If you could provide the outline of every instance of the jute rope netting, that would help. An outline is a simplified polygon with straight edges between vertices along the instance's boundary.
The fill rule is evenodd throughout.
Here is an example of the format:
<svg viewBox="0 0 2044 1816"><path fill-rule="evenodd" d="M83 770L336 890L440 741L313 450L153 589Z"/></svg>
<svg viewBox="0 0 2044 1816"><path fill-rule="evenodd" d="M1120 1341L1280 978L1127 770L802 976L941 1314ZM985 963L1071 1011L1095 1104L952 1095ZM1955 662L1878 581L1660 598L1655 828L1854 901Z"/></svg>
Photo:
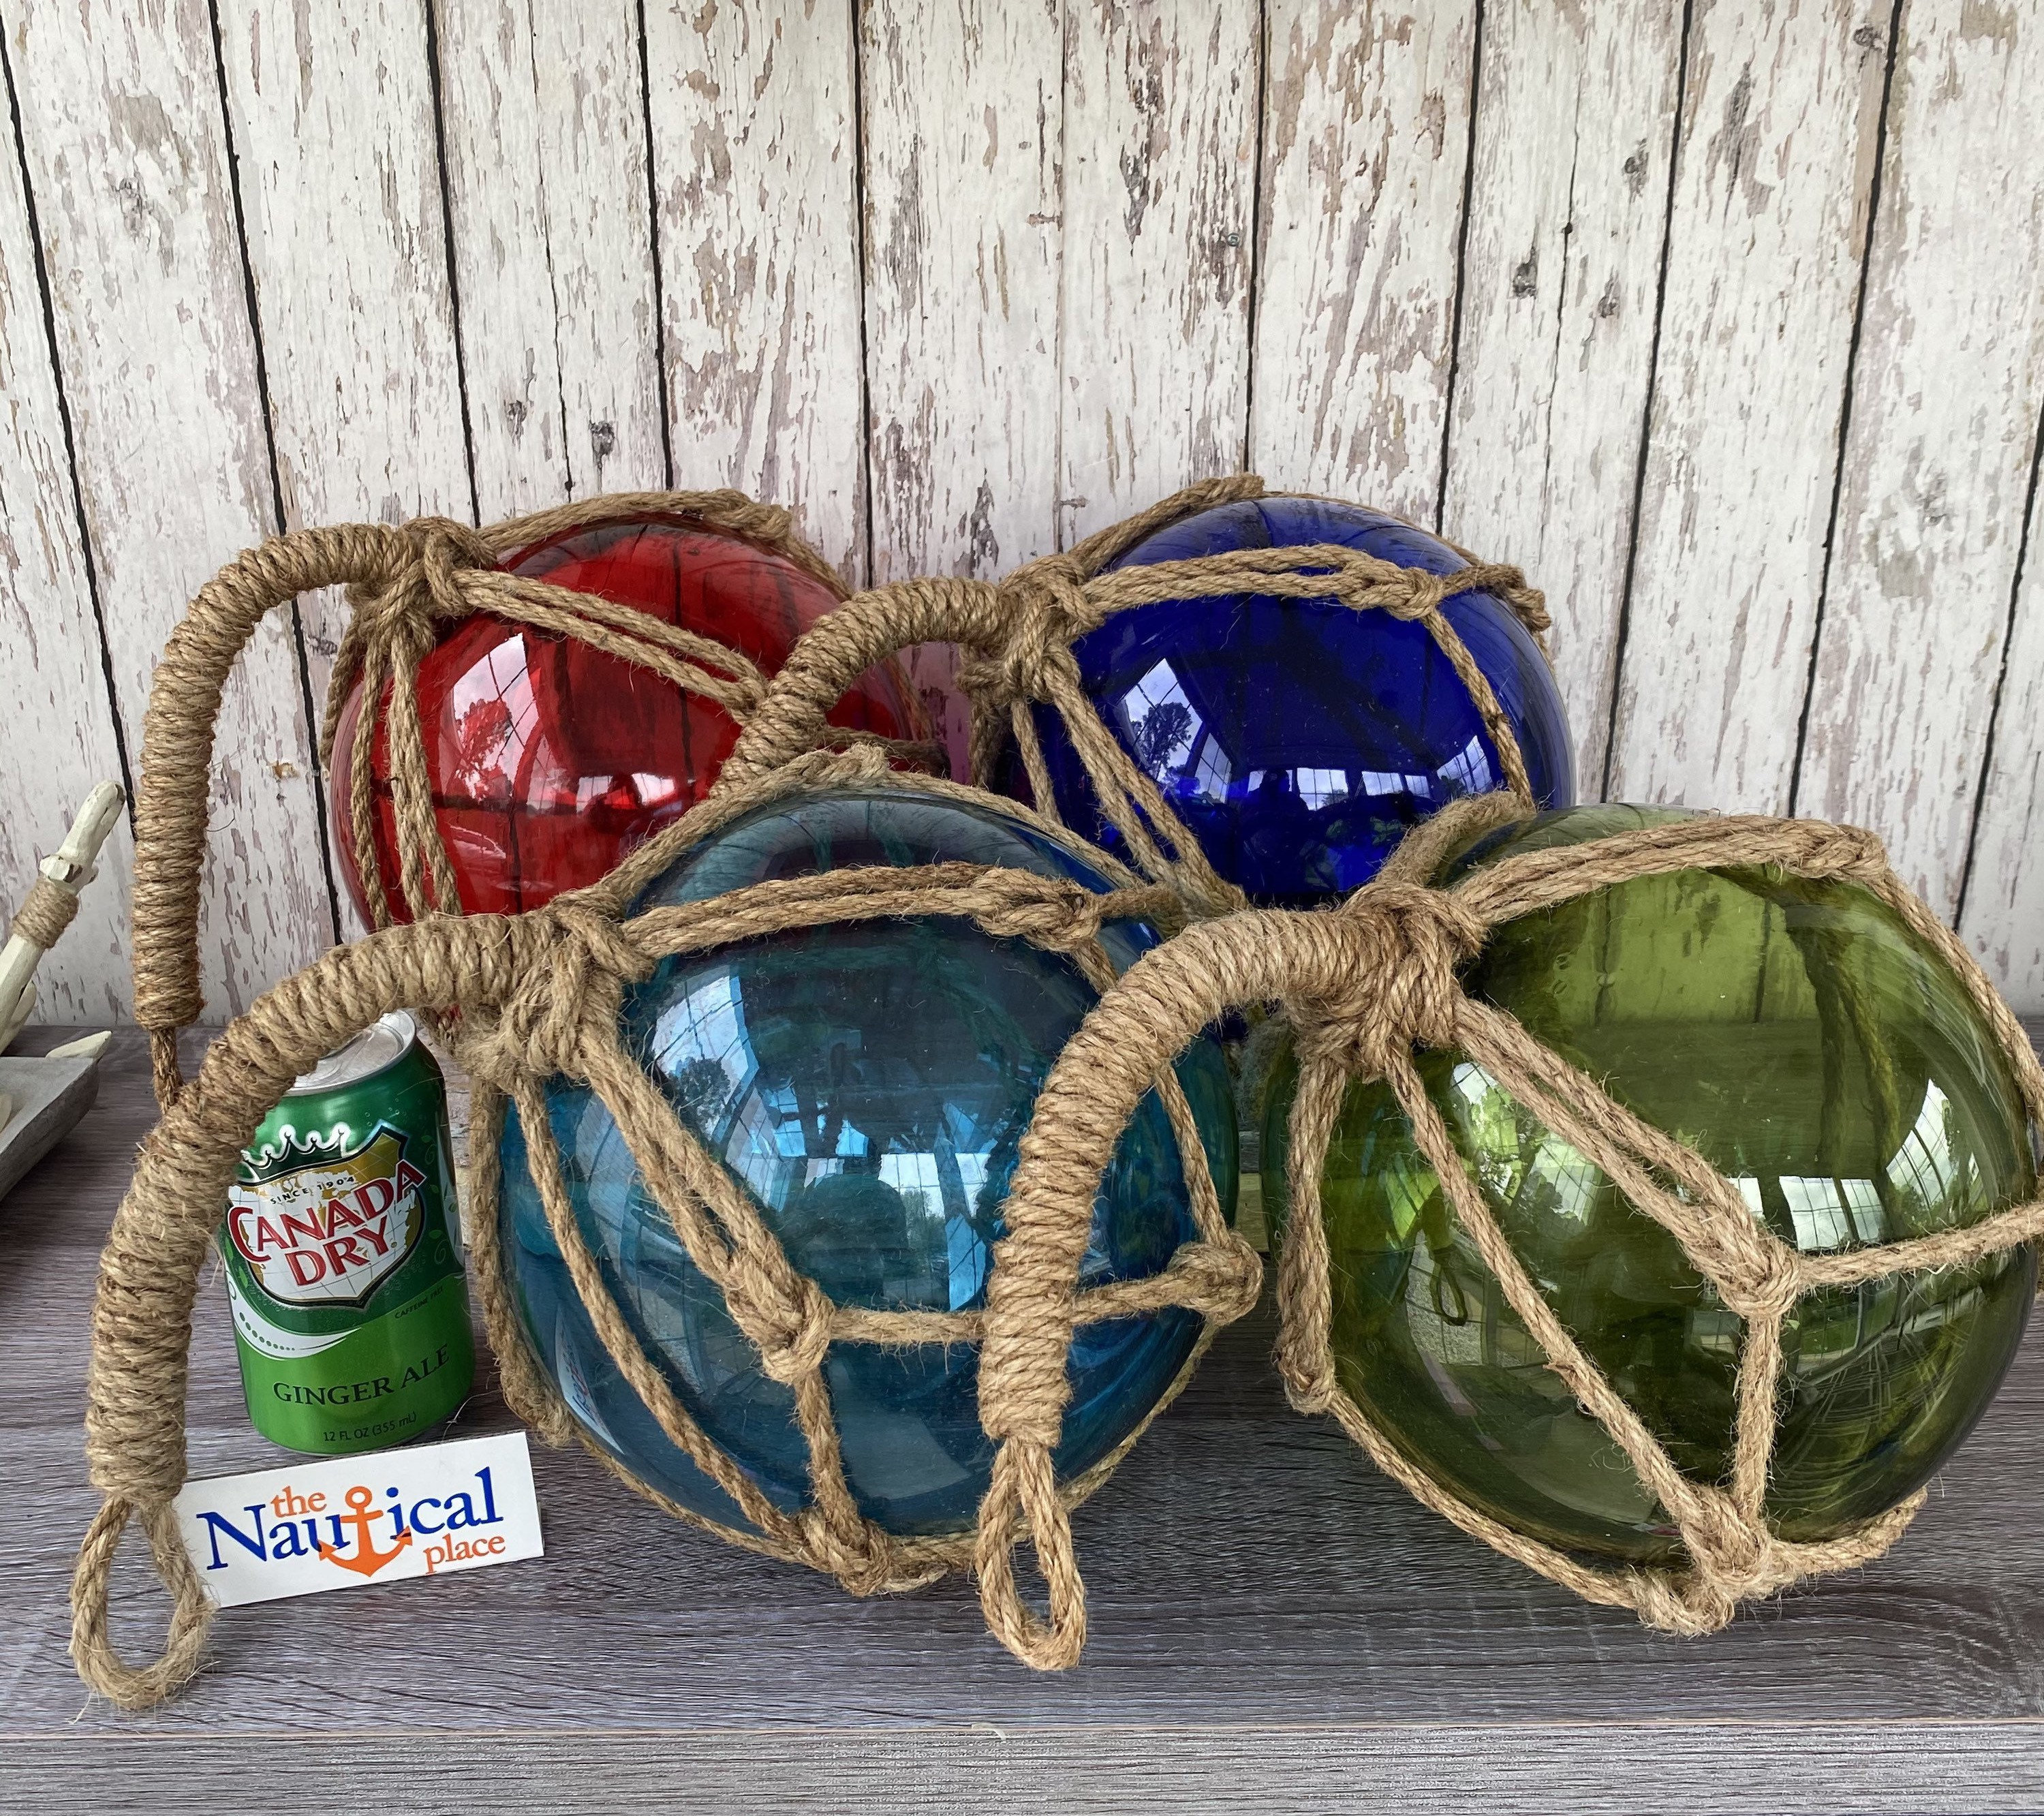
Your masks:
<svg viewBox="0 0 2044 1816"><path fill-rule="evenodd" d="M1337 1056L1408 1084L1410 1046L1453 1029L1454 964L1481 927L1464 894L1424 890L1405 862L1334 914L1247 914L1084 697L1070 644L1113 612L1163 599L1256 591L1389 610L1424 625L1468 685L1521 813L1532 806L1523 760L1496 700L1440 609L1446 598L1481 585L1504 595L1537 637L1545 615L1515 569L1476 567L1438 577L1330 546L1251 551L1104 574L1113 556L1176 516L1261 489L1241 479L1208 483L999 583L938 577L872 590L824 618L754 697L723 694L745 727L713 794L600 883L523 916L460 918L440 858L407 670L436 616L479 606L554 629L543 610L624 634L575 595L508 579L481 565L495 551L624 509L684 509L669 494L575 507L479 536L443 523L290 537L244 558L202 594L159 670L143 757L136 899L138 1018L152 1030L165 1118L148 1141L103 1260L89 1380L88 1463L107 1500L80 1555L73 1647L86 1681L131 1706L158 1699L195 1669L209 1606L175 1537L169 1504L184 1477L185 1356L198 1267L253 1126L300 1071L393 1006L452 1014L445 1030L478 1084L471 1238L480 1300L512 1403L548 1437L572 1423L521 1339L497 1247L494 1139L506 1095L519 1103L548 1218L608 1350L670 1437L729 1492L755 1529L727 1537L831 1571L856 1592L904 1586L970 1560L993 1630L1032 1664L1069 1665L1084 1645L1084 1606L1067 1512L1116 1461L1060 1485L1051 1464L1067 1392L1065 1360L1078 1322L1177 1304L1204 1314L1207 1335L1254 1301L1258 1264L1225 1229L1171 1060L1221 1008L1278 1000L1305 1033L1308 1079L1297 1127L1312 1129ZM918 913L949 915L1065 953L1106 994L1054 1068L1022 1144L982 1314L963 1317L838 1308L792 1267L757 1212L617 1044L620 995L667 955L794 927ZM228 1029L189 1088L176 1072L175 1032L197 1015L196 903L212 727L227 669L262 614L298 588L351 579L363 631L351 635L366 682L392 675L394 792L406 849L401 885L419 921L336 951L270 992ZM978 776L1012 735L1046 810L1055 810L1029 707L1041 700L1058 712L1135 867L1092 855L1116 887L1108 896L1005 870L955 866L836 873L758 886L708 904L625 917L633 896L693 841L763 801L836 779L986 798L947 783L896 777L878 747L818 750L828 708L860 672L902 647L942 639L965 647ZM605 1102L694 1263L718 1283L770 1375L792 1386L810 1453L813 1499L794 1515L771 1506L694 1425L626 1328L568 1212L538 1094L544 1078L586 1079ZM979 1413L997 1456L974 1536L904 1541L861 1520L845 1487L820 1364L832 1341L912 1341L980 1339ZM1154 1089L1178 1130L1198 1235L1158 1277L1080 1294L1076 1283L1101 1174L1139 1100ZM121 1531L139 1518L175 1602L164 1655L137 1671L115 1656L106 1631L107 1573ZM1096 937L1103 918L1205 915L1228 917L1182 931L1113 983ZM1286 1258L1287 1367L1312 1357L1312 1253L1301 1242ZM1047 1623L1024 1605L1010 1558L1031 1538L1049 1594ZM706 495L728 525L769 540L786 525L727 494ZM699 687L716 652L670 644L679 684ZM1700 1559L1731 1555L1699 1514ZM1623 1406L1593 1387L1585 1403L1619 1418ZM1500 1079L1536 1089L1538 1068ZM1298 1390L1313 1404L1327 1370Z"/></svg>
<svg viewBox="0 0 2044 1816"><path fill-rule="evenodd" d="M359 681L363 700L348 778L355 858L371 917L378 927L390 918L375 840L374 748L386 684L391 795L402 896L412 915L460 910L452 868L433 820L432 782L417 687L417 669L444 625L481 612L605 652L720 705L741 725L766 691L766 677L742 652L597 595L509 573L496 564L517 551L562 533L659 513L742 537L786 559L842 598L838 575L793 530L788 512L730 491L616 493L526 514L478 530L444 518L309 529L275 537L231 562L198 593L175 629L152 680L136 808L134 964L137 1021L151 1031L156 1095L166 1103L179 1088L175 1034L198 1016L198 895L206 826L204 808L221 691L240 652L265 616L306 591L344 586L352 609L329 683L321 740L321 766L330 764L341 710ZM876 742L907 758L934 757L936 747L916 736L901 744L823 728L816 743ZM899 687L915 735L926 731L912 689Z"/></svg>
<svg viewBox="0 0 2044 1816"><path fill-rule="evenodd" d="M1504 858L1443 889L1427 886L1438 860L1460 840L1525 817L1521 806L1500 794L1454 803L1404 842L1380 876L1331 912L1247 911L1189 928L1138 963L1107 995L1062 1056L1040 1099L1039 1122L1062 1121L1079 1098L1093 1106L1087 1143L1018 1176L1010 1203L1020 1249L1045 1237L1038 1207L1090 1189L1149 1068L1228 1007L1276 1001L1293 1023L1301 1068L1285 1164L1289 1207L1279 1271L1280 1367L1297 1409L1331 1412L1387 1474L1466 1531L1592 1601L1631 1607L1650 1626L1692 1634L1721 1627L1742 1599L1871 1560L1895 1541L1923 1501L1922 1491L1840 1539L1792 1544L1771 1532L1763 1510L1781 1375L1783 1321L1804 1293L1973 1262L2044 1235L2044 1198L2008 1208L1970 1227L1841 1252L1804 1255L1767 1230L1735 1188L1694 1151L1635 1115L1500 1010L1465 995L1457 975L1500 924L1635 879L1701 868L1768 867L1779 876L1848 881L1878 897L1960 978L2011 1064L2032 1128L2044 1127L2044 1071L2021 1028L1964 946L1897 880L1873 835L1853 828L1754 816L1704 818ZM1332 1294L1319 1184L1337 1114L1352 1080L1388 1082L1452 1211L1554 1372L1616 1441L1679 1533L1688 1562L1679 1568L1604 1570L1513 1530L1461 1499L1404 1456L1338 1383L1329 1339ZM1521 1106L1605 1172L1636 1210L1667 1229L1725 1306L1744 1321L1731 1478L1720 1485L1689 1478L1559 1320L1513 1250L1421 1082L1414 1054L1424 1048L1456 1048ZM982 1372L997 1380L1036 1340L1021 1329L986 1346ZM1039 1637L1037 1663L1066 1663L1073 1648L1055 1631Z"/></svg>
<svg viewBox="0 0 2044 1816"><path fill-rule="evenodd" d="M938 1314L839 1308L793 1268L750 1198L707 1154L617 1043L620 993L665 956L786 929L913 914L949 915L1066 954L1098 989L1112 980L1097 934L1104 917L1178 922L1184 904L1234 899L1078 693L1068 641L1106 612L1178 589L1331 594L1426 621L1500 728L1497 704L1438 607L1453 587L1338 548L1257 552L1085 584L1115 551L1181 513L1261 488L1241 480L1202 487L1008 582L915 581L862 595L770 684L731 652L583 595L497 571L498 554L563 529L657 510L748 534L827 574L789 533L786 516L728 494L646 494L592 501L476 533L444 521L294 533L243 556L200 593L159 664L145 729L135 895L137 1018L149 1029L163 1122L148 1141L103 1259L90 1379L88 1463L107 1500L82 1552L75 1591L75 1652L86 1680L129 1705L156 1700L195 1669L209 1606L175 1543L169 1503L184 1479L185 1356L198 1270L254 1125L300 1072L376 1016L402 1005L432 1014L477 1083L471 1251L486 1322L513 1406L551 1438L574 1429L558 1394L523 1346L497 1245L495 1141L505 1097L518 1102L548 1222L606 1349L670 1438L730 1495L753 1527L725 1537L830 1571L856 1592L905 1586L975 1560L993 1628L1020 1650L1032 1633L1005 1560L1015 1532L1063 1532L1039 1552L1062 1632L1083 1619L1063 1511L1108 1474L1120 1455L1059 1486L1044 1449L1004 1448L974 1538L902 1541L861 1518L846 1487L821 1365L829 1343L968 1341L1017 1319L1064 1331L1055 1357L981 1383L981 1422L998 1440L1009 1423L1056 1431L1066 1391L1063 1357L1076 1323L1179 1305L1205 1314L1203 1337L1254 1302L1261 1264L1225 1226L1187 1103L1168 1061L1151 1080L1178 1137L1197 1236L1158 1277L1089 1291L1023 1262L991 1285L986 1314ZM463 917L436 826L414 676L437 621L481 610L608 649L721 702L746 727L715 791L601 883L524 917ZM912 643L955 639L999 671L970 678L982 702L1006 689L1025 752L1035 748L1023 695L1061 706L1151 881L1093 852L1116 887L1107 897L1019 872L958 865L836 874L763 885L711 905L623 918L633 897L684 848L735 815L790 790L848 778L900 787L874 741L832 755L824 716L855 675ZM404 897L417 920L333 953L269 993L229 1029L190 1087L178 1071L176 1035L198 1015L197 901L213 733L228 671L263 617L305 588L345 583L355 609L328 704L327 750L340 703L359 678L366 706L350 780L364 883L380 908L367 757L383 681L390 683L390 757ZM794 1515L774 1506L695 1424L630 1333L571 1218L542 1106L540 1081L557 1075L588 1081L604 1100L692 1260L720 1289L770 1376L792 1387L809 1454L812 1502ZM175 1602L165 1655L138 1672L115 1656L106 1627L108 1569L122 1528L139 1516ZM1085 1239L1092 1194L1058 1211ZM1462 579L1518 587L1516 571L1481 570ZM985 798L934 779L921 789ZM139 1379L173 1388L140 1400Z"/></svg>

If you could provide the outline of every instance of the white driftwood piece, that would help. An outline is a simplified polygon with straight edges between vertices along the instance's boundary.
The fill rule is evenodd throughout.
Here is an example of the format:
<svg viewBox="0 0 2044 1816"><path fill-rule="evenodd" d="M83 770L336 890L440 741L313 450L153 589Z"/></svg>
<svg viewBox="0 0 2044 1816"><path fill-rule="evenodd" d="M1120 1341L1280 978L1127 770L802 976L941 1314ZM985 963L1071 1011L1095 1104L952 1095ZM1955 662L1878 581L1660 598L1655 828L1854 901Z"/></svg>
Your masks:
<svg viewBox="0 0 2044 1816"><path fill-rule="evenodd" d="M42 878L77 901L98 873L97 860L110 836L123 819L126 797L118 783L106 780L97 785L80 806L60 847L37 867ZM34 976L46 950L19 928L10 929L0 952L0 1051L3 1051L35 1011L39 1000Z"/></svg>

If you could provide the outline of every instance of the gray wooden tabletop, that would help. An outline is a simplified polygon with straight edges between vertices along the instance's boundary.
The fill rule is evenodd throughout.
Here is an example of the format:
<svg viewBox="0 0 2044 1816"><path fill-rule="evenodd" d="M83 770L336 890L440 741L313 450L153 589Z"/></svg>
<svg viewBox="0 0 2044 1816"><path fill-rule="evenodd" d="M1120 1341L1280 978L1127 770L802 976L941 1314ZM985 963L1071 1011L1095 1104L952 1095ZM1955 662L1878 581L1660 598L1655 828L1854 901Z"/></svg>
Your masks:
<svg viewBox="0 0 2044 1816"><path fill-rule="evenodd" d="M71 1555L93 1508L80 1443L88 1309L98 1252L152 1113L140 1041L117 1036L94 1110L0 1206L0 1810L461 1809L1331 1810L1482 1797L1510 1810L2044 1810L2044 1341L2034 1329L2002 1394L1898 1549L1874 1567L1756 1608L1716 1637L1678 1641L1572 1598L1458 1534L1378 1476L1330 1424L1291 1414L1270 1366L1268 1307L1223 1337L1196 1383L1077 1520L1093 1634L1084 1666L1060 1678L1028 1672L987 1637L969 1583L860 1603L810 1572L751 1557L663 1518L577 1453L535 1451L548 1553L543 1561L222 1613L206 1673L167 1708L131 1718L87 1695L66 1657ZM247 1425L219 1280L202 1292L189 1436L194 1474L225 1473L279 1460ZM117 1592L116 1634L138 1650L157 1633L164 1604L133 1556ZM479 1431L509 1422L487 1392L463 1422Z"/></svg>

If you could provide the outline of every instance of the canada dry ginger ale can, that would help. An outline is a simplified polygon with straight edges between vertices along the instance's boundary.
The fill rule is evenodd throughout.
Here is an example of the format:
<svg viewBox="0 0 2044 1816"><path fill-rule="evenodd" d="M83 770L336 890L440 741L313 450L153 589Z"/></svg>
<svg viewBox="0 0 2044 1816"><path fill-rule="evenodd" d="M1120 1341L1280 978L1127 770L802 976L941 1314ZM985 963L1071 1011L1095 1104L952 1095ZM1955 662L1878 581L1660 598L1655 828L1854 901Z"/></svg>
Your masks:
<svg viewBox="0 0 2044 1816"><path fill-rule="evenodd" d="M335 1455L379 1449L420 1437L453 1412L471 1390L474 1357L462 1263L449 1225L455 1178L443 1079L408 1014L386 1015L302 1077L263 1121L242 1156L220 1237L249 1415L263 1435L294 1451Z"/></svg>

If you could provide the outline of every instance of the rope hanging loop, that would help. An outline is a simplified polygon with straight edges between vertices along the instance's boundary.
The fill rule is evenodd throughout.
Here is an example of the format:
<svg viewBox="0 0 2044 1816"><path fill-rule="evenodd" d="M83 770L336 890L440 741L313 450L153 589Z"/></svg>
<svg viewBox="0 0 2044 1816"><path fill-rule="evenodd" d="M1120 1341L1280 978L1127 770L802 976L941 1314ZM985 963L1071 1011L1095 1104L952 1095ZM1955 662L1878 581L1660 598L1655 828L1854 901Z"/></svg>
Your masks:
<svg viewBox="0 0 2044 1816"><path fill-rule="evenodd" d="M476 529L444 517L303 529L275 537L231 561L194 597L153 674L136 805L135 964L136 1020L150 1032L158 1102L167 1104L182 1086L175 1037L202 1012L197 933L210 767L223 689L239 655L267 617L302 593L340 587L352 608L330 679L320 740L321 768L328 768L351 699L357 702L342 806L353 835L348 850L373 921L388 922L388 893L376 845L375 746L388 744L390 802L400 874L393 881L409 916L461 910L455 872L439 828L417 686L418 668L450 622L483 615L610 656L717 706L742 725L764 696L766 677L743 652L599 595L520 575L499 565L520 552L567 534L651 518L741 539L792 565L835 600L844 596L840 577L795 532L786 510L726 491L625 492L580 500ZM916 694L897 675L893 691L909 718L906 741L876 740L905 764L940 764ZM820 722L814 745L865 740Z"/></svg>
<svg viewBox="0 0 2044 1816"><path fill-rule="evenodd" d="M1527 817L1502 794L1457 802L1407 840L1385 872L1329 918L1385 925L1371 939L1398 947L1384 988L1339 993L1288 969L1272 983L1293 1022L1298 1071L1283 1167L1286 1210L1278 1275L1279 1368L1296 1408L1330 1414L1415 1497L1495 1548L1591 1600L1631 1608L1650 1626L1691 1634L1722 1627L1742 1603L1819 1573L1857 1567L1885 1552L1922 1505L1922 1491L1835 1537L1792 1542L1769 1523L1765 1496L1783 1412L1785 1326L1808 1294L1962 1266L2012 1251L2044 1235L2044 1198L2008 1204L1970 1224L1835 1250L1804 1250L1773 1233L1738 1188L1690 1145L1654 1126L1501 1008L1466 993L1470 963L1504 925L1645 879L1703 871L1757 873L1775 886L1834 881L1854 885L1891 912L1934 964L1946 968L2007 1070L2025 1121L2010 1141L2028 1152L2044 1125L2044 1072L2027 1037L1966 948L1894 875L1877 839L1859 829L1757 816L1698 816L1547 847L1512 845L1439 883L1445 857ZM1352 1084L1382 1081L1440 1195L1443 1213L1578 1409L1596 1422L1679 1537L1681 1561L1662 1568L1596 1568L1574 1552L1529 1536L1463 1498L1408 1453L1343 1385L1335 1365L1333 1256L1320 1195L1335 1125ZM1631 1214L1652 1220L1742 1328L1727 1476L1722 1483L1692 1479L1552 1306L1420 1076L1418 1055L1450 1048L1520 1114L1543 1126L1611 1181ZM1818 1013L1865 1016L1850 995L1831 1008L1819 990ZM1908 1125L1890 1102L1885 1114L1895 1152ZM1275 947L1295 943L1297 933L1268 924L1263 937ZM1182 950L1212 931L1197 928L1174 944ZM1894 1095L1873 1065L1870 1090Z"/></svg>
<svg viewBox="0 0 2044 1816"><path fill-rule="evenodd" d="M1262 490L1244 475L1201 483L1125 523L997 581L933 576L856 594L816 624L773 676L659 634L641 664L728 705L743 729L709 794L599 882L520 916L459 915L424 791L424 754L404 736L405 666L448 616L486 609L551 629L549 612L577 612L590 640L623 633L599 608L496 568L504 551L574 524L675 505L675 494L598 501L480 533L442 521L301 533L251 552L201 593L159 671L144 744L136 891L137 1009L156 1040L164 1118L148 1140L102 1265L89 1393L88 1456L106 1504L79 1568L75 1649L86 1679L129 1707L156 1701L196 1667L209 1613L194 1578L164 1554L167 1510L184 1477L185 1348L198 1272L243 1145L297 1073L390 1008L436 1014L474 1083L471 1265L508 1399L544 1438L576 1436L578 1426L522 1334L498 1230L498 1133L515 1106L547 1223L609 1358L666 1434L737 1506L745 1523L717 1528L733 1543L828 1571L855 1595L903 1588L970 1566L993 1632L1032 1666L1069 1667L1084 1646L1086 1611L1069 1515L1135 1438L1074 1480L1055 1475L1074 1333L1097 1320L1183 1306L1204 1321L1187 1373L1217 1329L1255 1303L1261 1264L1227 1223L1174 1062L1217 1016L1274 1002L1292 1018L1311 1090L1293 1129L1312 1178L1347 1079L1382 1076L1419 1125L1416 1050L1478 1043L1506 1083L1573 1102L1594 1084L1557 1082L1462 993L1460 975L1500 920L1613 877L1706 862L1777 862L1800 874L1850 874L1899 902L1908 898L1865 835L1784 821L1703 821L1709 837L1571 854L1572 869L1512 860L1444 891L1431 882L1446 839L1533 810L1525 764L1509 723L1441 608L1456 591L1495 590L1537 639L1545 609L1516 570L1480 564L1441 577L1331 545L1254 550L1110 571L1115 557L1177 517ZM618 1035L624 994L666 959L786 931L922 917L955 918L1068 959L1099 993L1035 1101L979 1310L897 1313L839 1303L796 1267L750 1195L681 1118ZM1452 804L1409 837L1378 879L1331 911L1247 910L1084 694L1071 644L1116 612L1158 600L1248 591L1378 610L1424 625L1462 677L1497 747L1504 792ZM400 884L417 919L337 949L275 987L229 1027L188 1086L175 1066L175 1033L198 1013L195 928L207 775L221 684L262 614L304 587L349 585L357 614L336 668L336 697L391 683L394 763L417 783ZM583 1082L606 1108L683 1251L717 1290L767 1377L790 1390L809 1456L810 1495L795 1510L775 1503L695 1421L627 1323L578 1228L545 1111L549 1079ZM1037 705L1059 714L1129 858L1086 854L1112 884L1105 894L1018 871L949 864L781 878L679 909L634 906L682 852L750 812L820 787L905 789L1020 815L1064 842L1030 724ZM1593 1599L1621 1601L1666 1626L1709 1626L1745 1595L1892 1539L1895 1518L1823 1553L1783 1545L1758 1526L1747 1469L1730 1490L1688 1483L1624 1425L1629 1412L1561 1332L1548 1356L1669 1506L1694 1561L1689 1576L1601 1576L1497 1530L1403 1462L1342 1395L1325 1343L1325 1252L1314 1252L1317 1214L1298 1215L1282 1256L1281 1361L1297 1403L1332 1412L1428 1503ZM866 1518L847 1486L824 1364L833 1344L978 1342L978 1416L995 1452L989 1488L972 1532L907 1539ZM1012 738L1035 784L1039 811L892 765L901 753L869 741L835 749L825 716L855 677L912 644L945 640L962 650L978 779ZM1196 1233L1156 1275L1081 1288L1092 1210L1122 1130L1153 1091L1177 1133ZM1812 1278L1730 1218L1735 1193L1676 1160L1693 1203L1684 1246L1762 1329ZM117 1657L106 1632L106 1568L123 1526L148 1532L175 1602L168 1649L140 1668ZM728 494L685 494L689 514L794 548L785 516ZM1116 978L1099 941L1112 920L1145 919L1170 936ZM1972 1242L2028 1241L2041 1219L2029 1206L1964 1233ZM1022 1597L1012 1553L1031 1543L1048 1594L1041 1613ZM1901 910L1927 924L1988 1002L1992 991L1919 905ZM680 1517L701 1517L637 1482L632 1484Z"/></svg>

